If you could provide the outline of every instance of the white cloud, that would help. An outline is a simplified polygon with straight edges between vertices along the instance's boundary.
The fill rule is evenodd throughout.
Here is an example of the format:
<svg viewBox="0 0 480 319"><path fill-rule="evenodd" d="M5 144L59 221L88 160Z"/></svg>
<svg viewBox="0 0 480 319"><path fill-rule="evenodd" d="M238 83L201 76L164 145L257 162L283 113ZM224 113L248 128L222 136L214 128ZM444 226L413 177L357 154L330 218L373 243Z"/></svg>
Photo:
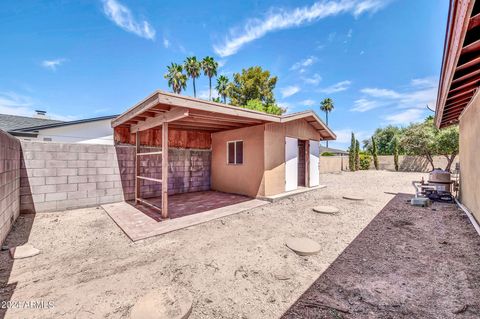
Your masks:
<svg viewBox="0 0 480 319"><path fill-rule="evenodd" d="M208 100L209 98L209 92L210 92L208 88L204 89L203 89L198 92L197 93L197 97L201 99ZM213 84L212 86L212 99L215 98L217 98L219 96L217 90L213 88Z"/></svg>
<svg viewBox="0 0 480 319"><path fill-rule="evenodd" d="M365 88L361 90L361 92L373 97L382 98L389 98L396 99L401 97L401 94L398 93L392 90L387 89L371 88Z"/></svg>
<svg viewBox="0 0 480 319"><path fill-rule="evenodd" d="M374 101L362 98L355 101L354 102L354 107L350 110L352 111L361 112L365 112L376 108L382 105L382 104L377 101Z"/></svg>
<svg viewBox="0 0 480 319"><path fill-rule="evenodd" d="M21 116L32 117L35 113L35 109L39 109L38 104L34 102L32 98L12 92L0 92L0 114L5 114ZM66 116L53 113L47 113L48 117L52 119L67 121L78 119L78 117L69 115Z"/></svg>
<svg viewBox="0 0 480 319"><path fill-rule="evenodd" d="M129 8L115 0L103 0L103 4L104 14L117 25L121 28L127 31L135 34L141 37L151 40L155 39L156 30L150 25L148 21L142 20L137 21L133 16Z"/></svg>
<svg viewBox="0 0 480 319"><path fill-rule="evenodd" d="M413 122L417 122L422 120L424 116L423 117L424 110L418 109L409 109L399 113L393 114L385 117L385 118L389 124L408 124Z"/></svg>
<svg viewBox="0 0 480 319"><path fill-rule="evenodd" d="M312 56L297 62L291 66L290 70L299 70L300 73L302 73L306 71L306 68L312 65L317 62L318 59L316 57Z"/></svg>
<svg viewBox="0 0 480 319"><path fill-rule="evenodd" d="M165 36L163 39L163 44L165 48L169 48L170 47L170 43L169 38L168 40Z"/></svg>
<svg viewBox="0 0 480 319"><path fill-rule="evenodd" d="M319 1L310 6L299 7L292 9L271 9L265 17L259 18L253 18L247 21L243 28L237 29L231 29L223 43L214 46L214 50L219 56L224 57L232 55L239 51L245 45L262 37L271 32L301 26L310 23L332 16L345 13L349 13L357 17L363 13L369 12L373 13L385 6L388 1L372 0L353 0L349 1L341 0L335 1Z"/></svg>
<svg viewBox="0 0 480 319"><path fill-rule="evenodd" d="M353 30L351 29L350 28L347 34L347 38L351 38L353 34Z"/></svg>
<svg viewBox="0 0 480 319"><path fill-rule="evenodd" d="M323 88L318 91L325 93L330 94L347 90L350 86L351 85L351 81L345 80L346 81L342 81L328 87Z"/></svg>
<svg viewBox="0 0 480 319"><path fill-rule="evenodd" d="M297 86L290 86L280 89L282 96L282 98L285 98L293 95L299 92L300 90L301 89Z"/></svg>
<svg viewBox="0 0 480 319"><path fill-rule="evenodd" d="M46 60L42 61L41 65L46 68L51 70L54 71L58 68L57 67L64 63L67 60L63 58L59 58L59 59L50 60Z"/></svg>
<svg viewBox="0 0 480 319"><path fill-rule="evenodd" d="M313 100L311 99L307 99L300 102L303 105L308 106L312 106L316 104L317 103Z"/></svg>
<svg viewBox="0 0 480 319"><path fill-rule="evenodd" d="M313 85L318 85L322 78L317 72L310 77L302 77L302 79L305 83Z"/></svg>

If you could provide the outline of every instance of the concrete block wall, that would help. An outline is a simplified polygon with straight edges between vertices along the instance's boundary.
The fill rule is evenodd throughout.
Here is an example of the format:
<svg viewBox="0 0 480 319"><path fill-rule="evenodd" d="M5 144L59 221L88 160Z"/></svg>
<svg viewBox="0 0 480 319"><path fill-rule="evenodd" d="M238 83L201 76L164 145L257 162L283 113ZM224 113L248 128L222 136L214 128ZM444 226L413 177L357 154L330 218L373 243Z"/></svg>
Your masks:
<svg viewBox="0 0 480 319"><path fill-rule="evenodd" d="M12 225L18 216L20 211L20 156L21 150L20 141L16 138L0 130L0 245L4 241Z"/></svg>
<svg viewBox="0 0 480 319"><path fill-rule="evenodd" d="M125 146L96 145L26 141L22 141L22 151L20 201L20 210L25 213L44 212L89 207L107 203L134 199L134 192L135 148L129 145ZM169 151L169 194L206 190L210 189L210 167L211 151L173 149ZM157 178L161 178L161 156L144 156L142 160L142 168L140 175ZM147 198L161 195L161 184L148 181L141 181L142 197ZM142 152L158 150L142 147Z"/></svg>

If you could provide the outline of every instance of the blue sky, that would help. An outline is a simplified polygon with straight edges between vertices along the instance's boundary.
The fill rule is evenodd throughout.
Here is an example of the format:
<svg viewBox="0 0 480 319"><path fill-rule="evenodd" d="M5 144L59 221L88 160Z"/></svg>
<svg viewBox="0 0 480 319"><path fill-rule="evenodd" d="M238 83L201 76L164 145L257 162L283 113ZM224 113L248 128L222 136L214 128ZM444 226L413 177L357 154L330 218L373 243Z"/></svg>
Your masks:
<svg viewBox="0 0 480 319"><path fill-rule="evenodd" d="M186 56L195 55L199 58L209 55L214 56L221 65L219 73L229 76L243 68L259 65L278 77L276 92L277 102L292 112L310 109L318 111L319 103L325 96L334 99L335 109L330 116L330 126L337 134L338 140L329 146L346 148L352 130L361 139L369 137L376 127L392 124L406 125L410 122L420 120L430 113L424 105L434 106L440 70L449 1L427 0L411 0L251 1L206 1L94 0L72 1L64 0L32 1L3 1L0 7L0 36L2 43L0 54L0 112L30 116L36 108L46 110L51 117L63 119L76 119L121 113L156 89L170 90L163 75L171 62L182 63ZM208 97L208 79L202 76L197 87L201 97ZM184 94L193 95L191 84Z"/></svg>

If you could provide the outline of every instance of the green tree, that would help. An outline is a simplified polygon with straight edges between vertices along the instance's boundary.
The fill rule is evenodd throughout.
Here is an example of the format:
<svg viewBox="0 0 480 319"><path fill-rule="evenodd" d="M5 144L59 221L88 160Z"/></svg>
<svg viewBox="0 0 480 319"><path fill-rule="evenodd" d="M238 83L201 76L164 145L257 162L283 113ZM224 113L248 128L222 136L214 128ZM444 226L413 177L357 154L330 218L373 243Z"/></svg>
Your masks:
<svg viewBox="0 0 480 319"><path fill-rule="evenodd" d="M372 144L372 151L371 151L373 158L374 166L377 171L379 169L378 156L376 142L373 136L372 135L371 142L372 140L371 146Z"/></svg>
<svg viewBox="0 0 480 319"><path fill-rule="evenodd" d="M356 141L353 131L351 134L351 143L349 149L349 165L350 171L355 171L355 157Z"/></svg>
<svg viewBox="0 0 480 319"><path fill-rule="evenodd" d="M195 79L199 77L200 76L201 68L201 64L194 55L193 57L187 57L185 61L184 62L184 68L188 77L192 78L193 85L194 97L196 97L196 88Z"/></svg>
<svg viewBox="0 0 480 319"><path fill-rule="evenodd" d="M329 112L333 111L334 107L334 104L332 99L330 98L326 98L320 102L320 110L326 114L326 124L328 127L328 116ZM326 147L328 147L328 139L326 142Z"/></svg>
<svg viewBox="0 0 480 319"><path fill-rule="evenodd" d="M455 158L459 152L459 131L458 126L452 126L438 130L437 129L436 140L436 152L437 154L445 156L447 160L447 164L445 170L450 171ZM432 125L434 125L432 119Z"/></svg>
<svg viewBox="0 0 480 319"><path fill-rule="evenodd" d="M398 137L396 136L394 136L393 141L393 149L394 163L395 171L398 171L399 169L399 149Z"/></svg>
<svg viewBox="0 0 480 319"><path fill-rule="evenodd" d="M366 152L360 152L359 159L359 169L364 170L368 170L370 167L371 160L371 156Z"/></svg>
<svg viewBox="0 0 480 319"><path fill-rule="evenodd" d="M220 75L217 79L217 83L216 87L215 87L217 91L222 98L223 99L223 103L226 103L226 98L228 93L229 83L229 78L224 75Z"/></svg>
<svg viewBox="0 0 480 319"><path fill-rule="evenodd" d="M175 63L171 63L171 65L166 67L168 72L164 75L164 78L168 80L168 86L172 88L173 92L177 94L180 94L182 90L186 89L187 76L183 73L183 69L181 65Z"/></svg>
<svg viewBox="0 0 480 319"><path fill-rule="evenodd" d="M393 155L393 146L392 142L394 137L396 136L400 138L403 134L405 129L392 125L390 125L383 128L379 128L374 131L373 137L376 141L377 151L378 155ZM372 141L369 139L363 141L364 148L371 153L372 151ZM404 150L399 146L399 152L403 154Z"/></svg>
<svg viewBox="0 0 480 319"><path fill-rule="evenodd" d="M209 79L209 100L213 99L212 98L212 85L211 81L212 77L216 76L217 74L218 64L214 59L213 57L207 56L202 60L201 65L202 68L204 72L204 75L208 77Z"/></svg>
<svg viewBox="0 0 480 319"><path fill-rule="evenodd" d="M277 77L271 76L269 71L265 70L258 66L247 68L238 73L234 73L232 83L229 88L229 97L232 105L241 106L247 105L248 101L257 99L260 100L264 107L276 105L276 103L273 91L277 81Z"/></svg>
<svg viewBox="0 0 480 319"><path fill-rule="evenodd" d="M355 147L355 170L359 170L360 168L360 144L358 140L356 140Z"/></svg>

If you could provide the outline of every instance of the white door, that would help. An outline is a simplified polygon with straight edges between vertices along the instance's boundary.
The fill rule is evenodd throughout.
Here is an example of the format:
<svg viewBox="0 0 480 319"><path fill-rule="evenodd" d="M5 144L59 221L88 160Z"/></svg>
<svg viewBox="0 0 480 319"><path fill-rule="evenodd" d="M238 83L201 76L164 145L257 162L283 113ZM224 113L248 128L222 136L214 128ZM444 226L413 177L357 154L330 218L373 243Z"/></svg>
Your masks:
<svg viewBox="0 0 480 319"><path fill-rule="evenodd" d="M285 191L289 191L294 190L298 188L298 140L294 138L286 137L285 146Z"/></svg>
<svg viewBox="0 0 480 319"><path fill-rule="evenodd" d="M315 141L311 140L309 142L309 176L309 187L319 186L319 141Z"/></svg>

